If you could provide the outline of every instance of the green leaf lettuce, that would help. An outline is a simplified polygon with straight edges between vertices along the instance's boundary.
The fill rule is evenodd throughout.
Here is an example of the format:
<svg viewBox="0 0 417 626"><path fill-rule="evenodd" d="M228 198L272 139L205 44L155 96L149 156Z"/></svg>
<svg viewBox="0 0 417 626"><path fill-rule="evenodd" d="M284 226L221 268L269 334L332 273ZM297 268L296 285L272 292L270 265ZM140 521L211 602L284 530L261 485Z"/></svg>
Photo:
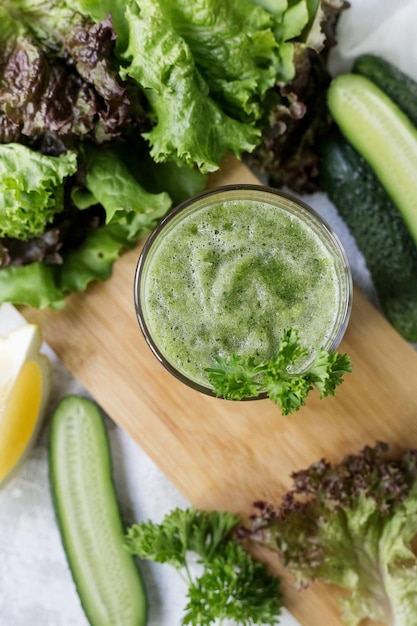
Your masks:
<svg viewBox="0 0 417 626"><path fill-rule="evenodd" d="M101 150L90 148L86 151L86 187L91 195L90 203L99 203L105 208L107 224L116 222L125 223L132 219L132 214L144 214L150 226L165 214L171 206L171 200L167 192L155 193L148 193L140 183L130 171L128 166L115 149L105 149ZM73 192L73 199L77 205L77 193ZM78 208L83 208L81 204Z"/></svg>
<svg viewBox="0 0 417 626"><path fill-rule="evenodd" d="M73 151L56 157L45 156L18 143L0 144L0 237L11 237L23 240L39 235L43 232L47 224L51 222L55 214L61 212L64 207L64 180L77 171L77 156Z"/></svg>
<svg viewBox="0 0 417 626"><path fill-rule="evenodd" d="M62 307L68 294L86 289L91 281L105 281L111 276L114 263L124 251L135 246L138 240L152 230L169 209L172 203L171 195L161 189L168 189L175 202L180 202L202 190L207 179L201 173L173 164L156 164L149 158L136 158L141 149L139 145L131 158L126 158L123 150L113 148L101 149L91 147L83 151L83 169L85 173L85 187L73 187L70 194L78 208L79 219L90 207L101 206L105 216L102 224L87 231L81 242L75 246L70 238L61 243L59 249L60 263L36 262L12 264L0 269L0 302L9 302L41 308L48 306L52 308ZM36 162L58 164L73 163L75 156L68 152L66 157L45 157L19 145L17 152L34 155ZM16 219L17 224L26 227L26 213L21 210ZM60 184L55 195L55 203L48 203L56 207L58 197L61 201L65 192ZM0 238L0 244L7 249L9 240ZM28 246L33 254L34 240L29 239ZM43 233L44 226L36 222L37 230ZM34 221L37 214L30 211L30 220ZM142 180L146 180L149 191L142 186ZM55 214L51 209L47 214L53 218ZM0 202L7 203L0 192ZM75 228L75 235L79 237L79 228ZM12 151L13 146L9 144L10 148L6 152ZM56 228L53 222L49 228ZM10 217L5 220L10 225Z"/></svg>
<svg viewBox="0 0 417 626"><path fill-rule="evenodd" d="M120 71L123 77L131 77L141 85L150 104L154 126L145 136L150 143L152 156L156 162L170 160L191 165L195 164L204 172L216 170L224 156L231 150L239 157L244 151L252 151L259 140L261 134L255 127L228 116L217 102L210 95L210 88L196 65L191 49L180 35L173 28L169 18L157 1L146 0L140 3L140 8L127 6L126 13L130 29L129 45L123 56L128 66Z"/></svg>

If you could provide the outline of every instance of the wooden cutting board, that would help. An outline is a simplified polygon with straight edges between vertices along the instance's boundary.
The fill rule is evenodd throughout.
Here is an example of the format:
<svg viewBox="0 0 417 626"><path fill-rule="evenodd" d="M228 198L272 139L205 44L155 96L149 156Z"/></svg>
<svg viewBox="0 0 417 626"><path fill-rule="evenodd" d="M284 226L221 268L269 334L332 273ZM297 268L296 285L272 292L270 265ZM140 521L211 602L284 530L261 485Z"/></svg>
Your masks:
<svg viewBox="0 0 417 626"><path fill-rule="evenodd" d="M142 447L193 505L204 508L235 510L247 515L255 498L276 502L291 483L289 474L325 456L329 461L339 461L345 454L356 452L377 440L386 440L395 451L407 446L417 446L417 354L393 329L359 291L355 292L351 322L340 349L352 356L353 372L347 376L336 397L320 401L314 393L306 407L293 416L282 417L277 406L268 400L237 403L210 398L189 389L168 374L152 355L145 343L136 320L133 302L133 282L138 253L136 248L117 261L113 276L108 282L91 286L87 292L70 296L64 311L23 309L23 313L28 320L41 326L44 338L112 419ZM341 622L333 593L321 584L312 585L307 591L294 591L292 577L283 572L274 555L270 561L283 576L287 606L303 626L340 626ZM241 164L231 159L210 181L210 186L239 182L260 182Z"/></svg>

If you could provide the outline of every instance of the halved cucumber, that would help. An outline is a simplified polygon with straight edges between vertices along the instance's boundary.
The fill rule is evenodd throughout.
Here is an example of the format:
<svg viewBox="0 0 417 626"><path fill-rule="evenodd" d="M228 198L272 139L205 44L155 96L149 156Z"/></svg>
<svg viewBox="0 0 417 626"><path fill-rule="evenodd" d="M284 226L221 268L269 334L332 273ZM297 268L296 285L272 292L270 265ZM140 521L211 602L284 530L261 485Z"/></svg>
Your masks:
<svg viewBox="0 0 417 626"><path fill-rule="evenodd" d="M365 77L354 74L341 74L333 80L328 91L328 105L333 118L346 138L368 162L400 212L413 240L417 243L417 130L399 107L378 87Z"/></svg>
<svg viewBox="0 0 417 626"><path fill-rule="evenodd" d="M362 75L370 80L381 89L404 112L415 127L417 124L417 82L410 76L401 71L398 67L385 59L379 56L368 53L361 55L355 59L352 70L353 73Z"/></svg>
<svg viewBox="0 0 417 626"><path fill-rule="evenodd" d="M102 416L96 404L87 398L75 394L63 398L54 411L51 424L49 454L49 472L55 510L63 544L71 572L86 616L92 626L144 626L147 621L147 599L140 574L134 561L124 545L124 531L113 483L109 445Z"/></svg>

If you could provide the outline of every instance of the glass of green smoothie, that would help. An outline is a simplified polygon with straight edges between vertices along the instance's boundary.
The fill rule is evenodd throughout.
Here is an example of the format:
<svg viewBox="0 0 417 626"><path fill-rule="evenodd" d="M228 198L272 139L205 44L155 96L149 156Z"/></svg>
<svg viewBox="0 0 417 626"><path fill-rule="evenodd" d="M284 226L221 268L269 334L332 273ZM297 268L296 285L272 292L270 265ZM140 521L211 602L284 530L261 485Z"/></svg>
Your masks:
<svg viewBox="0 0 417 626"><path fill-rule="evenodd" d="M277 352L283 331L290 328L296 331L302 345L309 349L297 366L301 371L312 360L318 349L336 350L347 328L352 304L352 279L348 261L340 241L325 221L309 206L287 193L259 185L240 184L221 187L204 192L173 209L150 235L141 252L136 271L134 290L135 307L140 327L152 352L171 374L191 387L208 395L216 396L207 371L219 357L226 359L236 355L261 361L269 359ZM256 397L266 397L262 391Z"/></svg>

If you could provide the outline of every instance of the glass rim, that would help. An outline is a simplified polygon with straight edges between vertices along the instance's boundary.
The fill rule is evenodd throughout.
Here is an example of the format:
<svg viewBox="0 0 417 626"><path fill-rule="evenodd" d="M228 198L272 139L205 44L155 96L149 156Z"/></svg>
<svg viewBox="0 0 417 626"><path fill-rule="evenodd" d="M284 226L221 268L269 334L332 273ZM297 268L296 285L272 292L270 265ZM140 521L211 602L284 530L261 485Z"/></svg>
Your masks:
<svg viewBox="0 0 417 626"><path fill-rule="evenodd" d="M212 388L199 383L178 370L159 349L151 334L146 323L140 295L140 286L145 262L154 243L169 224L179 213L202 200L232 191L242 192L251 191L286 199L293 203L312 217L327 234L328 238L332 241L343 264L345 280L346 278L344 305L340 315L340 321L330 344L326 349L332 352L340 345L349 323L353 301L353 283L350 265L346 252L338 236L326 220L312 207L303 200L289 192L260 184L239 183L219 186L214 188L206 189L173 207L163 218L149 235L140 252L134 276L134 302L137 319L144 338L152 353L164 368L177 379L194 390L209 396L221 399ZM258 395L240 400L247 401L263 399L267 397L267 392L262 392Z"/></svg>

